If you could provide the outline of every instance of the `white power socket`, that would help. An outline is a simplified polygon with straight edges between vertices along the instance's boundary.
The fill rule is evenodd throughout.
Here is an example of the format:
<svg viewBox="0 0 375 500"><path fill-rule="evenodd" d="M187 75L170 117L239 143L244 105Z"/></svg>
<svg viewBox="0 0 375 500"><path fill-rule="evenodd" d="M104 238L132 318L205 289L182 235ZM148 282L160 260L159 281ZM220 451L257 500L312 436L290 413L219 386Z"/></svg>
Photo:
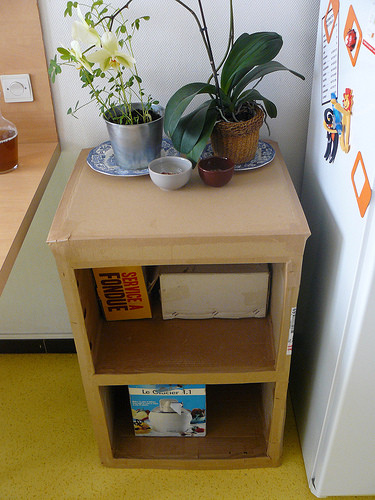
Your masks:
<svg viewBox="0 0 375 500"><path fill-rule="evenodd" d="M33 95L30 78L29 74L20 74L16 75L0 75L3 90L4 102L29 102L34 100Z"/></svg>

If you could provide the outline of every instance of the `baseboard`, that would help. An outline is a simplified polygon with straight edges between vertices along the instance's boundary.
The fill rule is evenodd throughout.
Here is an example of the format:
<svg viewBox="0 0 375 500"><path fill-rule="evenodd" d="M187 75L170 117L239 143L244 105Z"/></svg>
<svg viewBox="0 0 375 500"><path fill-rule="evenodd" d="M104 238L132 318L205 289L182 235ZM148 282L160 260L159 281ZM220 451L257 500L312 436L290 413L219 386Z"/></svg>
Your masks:
<svg viewBox="0 0 375 500"><path fill-rule="evenodd" d="M5 354L39 353L75 353L76 351L74 341L73 339L0 339L0 353Z"/></svg>

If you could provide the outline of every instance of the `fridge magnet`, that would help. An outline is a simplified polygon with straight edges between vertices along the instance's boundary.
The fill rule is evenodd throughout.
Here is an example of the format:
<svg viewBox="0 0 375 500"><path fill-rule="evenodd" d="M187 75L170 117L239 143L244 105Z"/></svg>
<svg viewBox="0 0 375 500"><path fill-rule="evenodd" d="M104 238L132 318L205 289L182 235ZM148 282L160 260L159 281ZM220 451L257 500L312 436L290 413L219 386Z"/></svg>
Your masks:
<svg viewBox="0 0 375 500"><path fill-rule="evenodd" d="M371 187L368 178L366 169L363 160L361 152L358 152L351 174L351 178L353 186L356 199L361 217L363 218L365 214L371 199L372 193Z"/></svg>
<svg viewBox="0 0 375 500"><path fill-rule="evenodd" d="M333 93L337 94L338 90L338 67L339 41L338 16L339 4L338 0L330 0L326 14L322 20L322 59L321 63L322 67L321 74L321 101L323 105L330 102L332 92Z"/></svg>
<svg viewBox="0 0 375 500"><path fill-rule="evenodd" d="M370 7L369 12L368 20L363 40L363 45L367 48L374 54L375 54L375 1L373 1Z"/></svg>
<svg viewBox="0 0 375 500"><path fill-rule="evenodd" d="M350 149L349 139L350 135L350 128L353 100L353 93L350 88L346 88L343 97L343 103L341 106L337 101L337 97L333 92L331 95L331 100L332 108L327 108L324 112L324 118L323 125L327 133L327 145L324 157L330 163L334 162L337 153L338 143L345 153L348 153Z"/></svg>
<svg viewBox="0 0 375 500"><path fill-rule="evenodd" d="M324 112L324 119L323 124L325 129L327 133L327 145L324 157L329 163L333 163L335 159L337 151L339 138L337 131L335 128L334 116L332 108L327 108Z"/></svg>
<svg viewBox="0 0 375 500"><path fill-rule="evenodd" d="M339 0L330 0L328 6L324 20L323 24L326 38L327 42L330 43L334 30L339 10Z"/></svg>
<svg viewBox="0 0 375 500"><path fill-rule="evenodd" d="M348 153L350 149L349 141L350 131L350 126L352 110L353 102L353 93L350 88L346 88L343 97L343 103L341 106L337 101L335 96L330 100L333 105L333 112L335 119L335 127L338 133L339 137L340 146L342 150L346 153Z"/></svg>
<svg viewBox="0 0 375 500"><path fill-rule="evenodd" d="M354 67L357 61L358 56L360 48L362 41L362 32L357 19L352 5L350 5L346 22L343 35L346 48L353 66Z"/></svg>

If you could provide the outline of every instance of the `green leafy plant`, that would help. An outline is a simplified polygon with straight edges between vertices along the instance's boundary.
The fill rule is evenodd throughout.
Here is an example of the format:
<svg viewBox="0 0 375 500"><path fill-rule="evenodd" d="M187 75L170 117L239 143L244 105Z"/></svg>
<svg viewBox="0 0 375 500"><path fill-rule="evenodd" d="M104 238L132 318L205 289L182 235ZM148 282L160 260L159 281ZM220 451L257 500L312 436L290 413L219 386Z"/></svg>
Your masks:
<svg viewBox="0 0 375 500"><path fill-rule="evenodd" d="M260 32L251 34L243 33L234 43L234 25L233 2L230 0L230 24L228 46L222 62L216 68L213 55L201 0L198 0L201 20L196 13L182 2L175 0L192 13L199 27L210 62L212 74L207 82L196 82L185 85L172 96L166 106L164 126L166 132L170 137L175 148L197 162L212 132L216 122L223 120L235 122L252 118L255 114L256 106L261 106L266 116L273 118L277 116L277 109L275 104L260 93L256 87L265 75L276 71L285 70L290 72L299 78L304 79L302 75L273 60L279 52L283 44L282 38L279 34L270 32ZM189 113L184 114L187 108L196 97L203 94L209 95L209 99L202 103ZM219 71L221 67L221 74L219 80Z"/></svg>
<svg viewBox="0 0 375 500"><path fill-rule="evenodd" d="M72 23L72 39L70 48L62 47L57 48L57 53L50 62L48 70L53 83L58 74L62 72L62 66L66 65L76 67L83 88L88 88L90 101L81 105L78 100L73 108L69 108L67 113L75 117L77 113L82 107L91 102L96 102L100 115L105 115L111 121L123 124L133 124L149 122L155 117L152 110L152 105L159 103L150 96L146 96L142 84L142 80L138 73L133 51L132 38L140 28L141 22L149 20L148 15L138 18L131 22L124 16L124 12L128 7L132 0L120 8L114 9L110 4L100 0L91 0L91 6L74 1L67 2L64 16L72 16L75 11L79 19ZM141 102L141 110L134 110L131 105L135 102ZM112 110L116 107L122 110L121 114ZM81 7L87 9L83 15ZM81 43L85 44L86 48L81 48Z"/></svg>

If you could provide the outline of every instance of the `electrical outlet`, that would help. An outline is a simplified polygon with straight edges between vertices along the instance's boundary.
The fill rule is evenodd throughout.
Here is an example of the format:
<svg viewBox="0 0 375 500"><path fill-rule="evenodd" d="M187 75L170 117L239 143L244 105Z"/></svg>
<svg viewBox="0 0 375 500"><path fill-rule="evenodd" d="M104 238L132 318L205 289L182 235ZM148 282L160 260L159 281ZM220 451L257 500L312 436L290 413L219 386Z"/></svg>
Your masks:
<svg viewBox="0 0 375 500"><path fill-rule="evenodd" d="M30 78L29 74L21 74L17 75L0 75L3 90L4 102L29 102L34 100L33 95Z"/></svg>

